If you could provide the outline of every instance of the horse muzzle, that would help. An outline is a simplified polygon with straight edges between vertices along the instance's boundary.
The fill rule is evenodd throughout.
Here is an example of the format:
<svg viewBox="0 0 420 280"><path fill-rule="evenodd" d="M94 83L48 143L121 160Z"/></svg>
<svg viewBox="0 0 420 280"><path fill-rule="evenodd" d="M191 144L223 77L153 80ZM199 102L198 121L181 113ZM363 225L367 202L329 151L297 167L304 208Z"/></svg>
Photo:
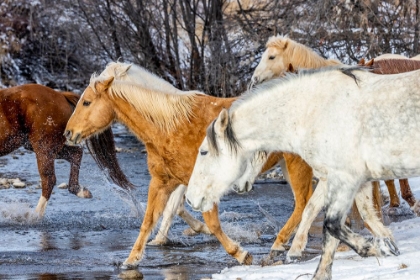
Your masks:
<svg viewBox="0 0 420 280"><path fill-rule="evenodd" d="M71 130L66 130L63 135L67 140L66 142L70 144L71 145L78 145L82 141L82 137L80 133L74 134L74 136Z"/></svg>
<svg viewBox="0 0 420 280"><path fill-rule="evenodd" d="M203 209L205 199L203 196L202 198L198 204L195 204L192 202L186 197L186 201L188 205L190 205L193 210L196 211L200 212L204 212Z"/></svg>

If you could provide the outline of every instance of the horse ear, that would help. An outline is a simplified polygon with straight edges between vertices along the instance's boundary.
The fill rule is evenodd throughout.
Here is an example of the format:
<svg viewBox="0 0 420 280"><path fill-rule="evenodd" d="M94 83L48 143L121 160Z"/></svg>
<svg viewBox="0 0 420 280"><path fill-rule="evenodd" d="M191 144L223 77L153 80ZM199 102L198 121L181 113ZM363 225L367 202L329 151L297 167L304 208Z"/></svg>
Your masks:
<svg viewBox="0 0 420 280"><path fill-rule="evenodd" d="M288 39L286 38L282 38L278 45L279 47L279 48L283 49L283 50L287 48L288 44Z"/></svg>
<svg viewBox="0 0 420 280"><path fill-rule="evenodd" d="M366 65L365 64L365 59L363 58L361 59L360 60L357 65L362 66Z"/></svg>
<svg viewBox="0 0 420 280"><path fill-rule="evenodd" d="M223 133L226 129L228 125L229 119L228 109L223 108L221 112L220 112L215 124L215 127L218 133Z"/></svg>
<svg viewBox="0 0 420 280"><path fill-rule="evenodd" d="M113 81L114 79L114 77L112 76L108 78L101 81L97 81L95 84L95 88L97 92L102 92L108 89Z"/></svg>
<svg viewBox="0 0 420 280"><path fill-rule="evenodd" d="M374 59L373 58L364 65L366 66L373 66L374 62Z"/></svg>
<svg viewBox="0 0 420 280"><path fill-rule="evenodd" d="M122 70L120 74L121 75L127 73L130 68L131 68L132 64L127 64L126 66L125 64L123 68L122 66Z"/></svg>

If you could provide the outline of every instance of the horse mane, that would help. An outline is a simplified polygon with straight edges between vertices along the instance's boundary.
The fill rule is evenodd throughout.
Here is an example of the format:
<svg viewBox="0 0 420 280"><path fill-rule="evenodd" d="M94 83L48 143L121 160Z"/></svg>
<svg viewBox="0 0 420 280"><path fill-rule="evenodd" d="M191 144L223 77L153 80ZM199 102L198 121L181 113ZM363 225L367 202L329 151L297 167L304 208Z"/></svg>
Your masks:
<svg viewBox="0 0 420 280"><path fill-rule="evenodd" d="M110 62L102 72L99 76L113 76L117 80L129 81L143 86L154 90L158 90L170 92L182 92L168 82L153 73L142 67L135 64L118 62Z"/></svg>
<svg viewBox="0 0 420 280"><path fill-rule="evenodd" d="M75 93L69 92L61 92L61 94L63 94L69 104L70 104L75 108L81 96Z"/></svg>
<svg viewBox="0 0 420 280"><path fill-rule="evenodd" d="M373 64L373 68L372 72L378 74L393 74L407 72L416 70L420 69L420 61L416 60L404 59L386 59L378 60L374 59Z"/></svg>
<svg viewBox="0 0 420 280"><path fill-rule="evenodd" d="M232 123L229 115L228 113L228 118L226 127L224 131L224 138L230 149L232 151L236 154L238 149L240 145L236 137L232 127ZM206 132L209 144L209 149L210 153L214 155L218 155L219 150L217 145L215 129L215 124L216 120L214 120L209 127L208 127Z"/></svg>
<svg viewBox="0 0 420 280"><path fill-rule="evenodd" d="M261 84L259 84L239 97L231 106L229 110L231 112L235 111L238 106L243 103L259 97L258 96L260 93L267 92L278 87L279 86L297 79L317 73L336 71L338 71L354 80L357 85L360 80L354 72L357 71L371 71L371 68L360 65L351 66L343 65L338 66L332 66L320 68L302 69L295 73L286 72L284 76L277 78L269 80Z"/></svg>
<svg viewBox="0 0 420 280"><path fill-rule="evenodd" d="M291 39L285 36L277 35L269 38L266 44L266 48L273 47L281 49L283 53L283 59L286 58L289 60L285 62L287 63L293 62L294 69L303 68L319 68L328 66L339 65L343 64L337 60L333 59L325 59L315 52L310 48Z"/></svg>
<svg viewBox="0 0 420 280"><path fill-rule="evenodd" d="M200 93L195 92L169 93L148 88L146 88L136 83L117 80L114 80L108 89L109 95L114 98L118 97L126 101L149 121L155 124L162 130L168 132L172 131L185 120L189 121L194 116L193 109L196 105L197 101L196 97ZM93 75L89 85L96 93L95 83L105 79L105 77Z"/></svg>

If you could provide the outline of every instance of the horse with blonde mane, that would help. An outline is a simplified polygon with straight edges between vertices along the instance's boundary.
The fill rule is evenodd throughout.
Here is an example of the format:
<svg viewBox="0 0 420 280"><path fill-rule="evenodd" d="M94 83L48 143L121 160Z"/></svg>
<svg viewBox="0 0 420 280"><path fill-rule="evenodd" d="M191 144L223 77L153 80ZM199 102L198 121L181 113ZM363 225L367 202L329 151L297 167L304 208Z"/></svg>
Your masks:
<svg viewBox="0 0 420 280"><path fill-rule="evenodd" d="M281 76L286 73L291 64L295 70L304 69L309 69L320 68L330 66L337 66L343 64L339 61L334 59L325 59L306 46L295 41L285 36L276 35L269 38L266 44L266 49L263 54L259 63L255 70L251 79L252 83L261 83L264 81Z"/></svg>

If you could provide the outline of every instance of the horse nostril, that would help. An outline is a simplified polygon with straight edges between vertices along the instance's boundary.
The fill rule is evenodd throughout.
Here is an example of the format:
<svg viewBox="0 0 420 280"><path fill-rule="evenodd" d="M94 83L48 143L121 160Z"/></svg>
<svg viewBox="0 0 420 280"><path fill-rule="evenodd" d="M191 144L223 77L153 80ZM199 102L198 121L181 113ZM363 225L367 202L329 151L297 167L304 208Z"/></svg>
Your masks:
<svg viewBox="0 0 420 280"><path fill-rule="evenodd" d="M68 140L71 136L71 131L70 130L66 130L63 135L64 135L64 138L65 136Z"/></svg>
<svg viewBox="0 0 420 280"><path fill-rule="evenodd" d="M186 200L187 204L191 206L192 208L192 205L189 199L187 197Z"/></svg>

